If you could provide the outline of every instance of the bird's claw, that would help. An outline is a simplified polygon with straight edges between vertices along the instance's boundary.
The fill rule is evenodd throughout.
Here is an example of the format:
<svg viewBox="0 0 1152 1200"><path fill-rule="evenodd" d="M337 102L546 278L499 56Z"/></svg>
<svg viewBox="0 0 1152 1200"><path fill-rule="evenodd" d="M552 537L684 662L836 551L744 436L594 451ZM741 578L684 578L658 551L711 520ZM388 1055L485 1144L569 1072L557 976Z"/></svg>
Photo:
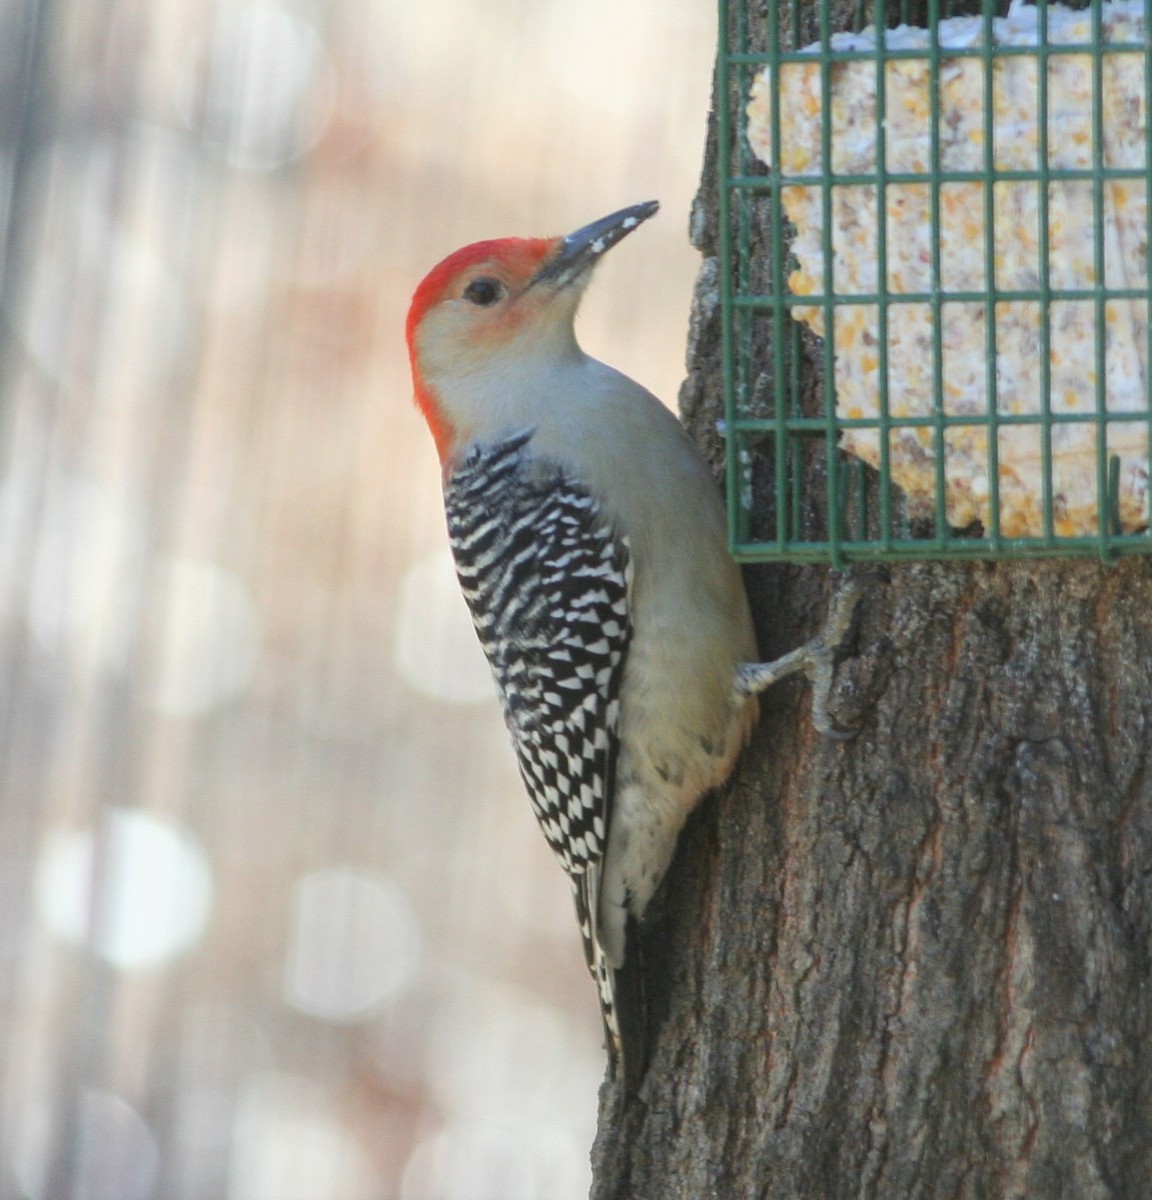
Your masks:
<svg viewBox="0 0 1152 1200"><path fill-rule="evenodd" d="M834 677L834 656L847 634L862 591L858 581L850 578L842 586L833 600L829 616L820 633L799 648L771 662L743 664L739 668L741 688L748 694L758 693L782 678L802 671L812 682L812 718L814 727L820 734L833 740L847 741L856 736L857 730L843 730L834 725L828 713L828 705Z"/></svg>

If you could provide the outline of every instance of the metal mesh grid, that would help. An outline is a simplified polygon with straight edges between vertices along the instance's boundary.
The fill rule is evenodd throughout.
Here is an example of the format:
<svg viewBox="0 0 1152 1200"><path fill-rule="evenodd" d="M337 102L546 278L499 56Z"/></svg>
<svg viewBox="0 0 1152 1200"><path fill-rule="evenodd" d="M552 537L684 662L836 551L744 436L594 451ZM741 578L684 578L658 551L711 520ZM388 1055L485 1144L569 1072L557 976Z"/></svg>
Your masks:
<svg viewBox="0 0 1152 1200"><path fill-rule="evenodd" d="M720 0L719 95L720 257L729 512L733 551L743 560L831 561L1092 554L1105 558L1152 551L1148 529L1147 446L1152 428L1147 376L1149 353L1146 198L1152 157L1144 115L1150 84L1146 2L1141 40L1105 40L1101 0L1089 6L1087 39L1050 41L1050 21L1067 10L1043 2L1035 7L1035 46L997 44L993 20L1009 12L1005 4L902 3L846 6L831 0L769 4L765 29L749 20L750 0ZM885 94L901 61L921 65L928 100L926 169L909 171L890 166L891 119L874 131L875 161L865 169L845 169L835 142L846 120L835 92L850 70L874 72L875 113L892 115ZM1037 152L1026 168L999 162L996 106L1007 60L1024 56L1034 63ZM942 160L942 81L962 58L979 62L979 162L959 171ZM874 315L876 388L874 412L838 411L837 338L853 309ZM942 251L942 201L966 184L976 187L983 286L951 286ZM1036 256L1031 287L1001 277L996 229L1002 189L1028 189L1035 198ZM952 370L944 342L950 305L969 307L982 324L981 402L959 413L946 401ZM1088 167L1062 167L1051 91L1054 72L1075 61L1090 73L1090 98L1084 118L1091 158ZM1138 164L1110 165L1106 148L1104 82L1119 54L1140 65L1132 118L1143 140ZM927 194L927 287L893 286L890 267L903 249L894 241L889 200L919 188ZM788 173L786 138L788 70L816 70L818 169ZM845 250L834 214L870 188L878 215L868 249L876 265L872 287L842 286L839 275ZM1007 314L1029 305L1036 316L1032 412L1002 403ZM1060 188L1091 193L1090 267L1067 287L1058 234ZM893 354L894 334L918 305L930 327L927 401L919 410L898 394L906 359ZM1060 307L1081 309L1090 364L1082 373L1082 394L1070 410L1054 393L1053 365L1063 352ZM1139 245L1120 256L1141 263L1135 279L1114 277L1110 188L1127 187L1146 200ZM821 215L815 239L823 263L808 294L797 294L796 228L786 212L789 189L807 189ZM1091 520L1077 527L1068 521L1053 447L1071 435L1086 444ZM1023 436L1036 443L1035 516L1030 524L1008 511L1002 490L1013 464L1001 458ZM1123 370L1109 325L1127 302L1139 344L1135 405L1110 404L1109 375ZM980 520L956 521L949 472L975 468L952 455L957 438L979 446ZM754 81L767 67L773 99L764 129L771 167L757 160L745 135L745 110ZM912 435L922 443L930 480L915 502L897 484L893 450ZM1143 447L1141 487L1121 522L1121 472L1133 469L1112 448L1132 431ZM976 45L946 45L939 23L961 14L972 18ZM877 31L872 48L833 40L834 32L873 24ZM843 451L850 439L871 438L876 452L871 466ZM919 47L892 33L905 23L930 31ZM818 336L799 322L804 313L826 335Z"/></svg>

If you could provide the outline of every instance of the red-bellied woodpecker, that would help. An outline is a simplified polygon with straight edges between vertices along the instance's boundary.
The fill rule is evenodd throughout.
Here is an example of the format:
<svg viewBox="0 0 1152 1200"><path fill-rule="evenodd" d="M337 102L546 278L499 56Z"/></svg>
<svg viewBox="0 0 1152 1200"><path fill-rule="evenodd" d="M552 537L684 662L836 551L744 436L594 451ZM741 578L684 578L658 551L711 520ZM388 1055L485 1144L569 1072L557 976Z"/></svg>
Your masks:
<svg viewBox="0 0 1152 1200"><path fill-rule="evenodd" d="M824 702L831 675L829 644L846 629L852 603L840 605L828 643L819 639L777 663L760 664L741 576L727 550L724 513L716 486L700 455L672 414L644 388L580 350L572 328L580 298L599 258L658 208L653 201L619 211L564 238L491 240L464 247L436 266L416 289L406 325L416 400L428 421L442 461L448 532L461 586L494 674L524 783L545 836L571 879L588 964L599 989L610 1054L632 1088L644 1066L643 1015L635 974L625 979L629 925L642 916L668 865L683 823L702 796L727 778L757 716L756 693L787 673L816 670L816 724L827 730Z"/></svg>

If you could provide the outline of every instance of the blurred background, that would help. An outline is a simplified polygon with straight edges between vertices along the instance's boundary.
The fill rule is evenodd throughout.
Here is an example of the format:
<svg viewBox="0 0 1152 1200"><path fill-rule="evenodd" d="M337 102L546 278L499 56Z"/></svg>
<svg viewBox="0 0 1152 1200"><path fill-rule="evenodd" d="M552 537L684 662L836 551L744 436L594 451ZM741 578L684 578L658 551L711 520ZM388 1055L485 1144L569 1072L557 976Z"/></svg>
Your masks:
<svg viewBox="0 0 1152 1200"><path fill-rule="evenodd" d="M593 989L585 973L567 885L534 823L445 551L436 455L412 404L401 330L409 294L427 269L459 244L496 235L561 233L636 200L662 199L662 215L607 259L580 318L583 344L674 402L696 261L685 232L700 166L714 43L714 9L688 0L425 0L106 0L5 0L0 63L0 780L0 1200L538 1200L584 1196L604 1057Z"/></svg>

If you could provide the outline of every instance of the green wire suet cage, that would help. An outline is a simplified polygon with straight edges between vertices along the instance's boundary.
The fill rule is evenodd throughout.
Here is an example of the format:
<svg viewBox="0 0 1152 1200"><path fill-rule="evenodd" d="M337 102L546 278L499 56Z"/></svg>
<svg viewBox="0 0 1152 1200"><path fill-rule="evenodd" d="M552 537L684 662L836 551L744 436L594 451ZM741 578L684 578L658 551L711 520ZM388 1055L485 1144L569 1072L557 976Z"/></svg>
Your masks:
<svg viewBox="0 0 1152 1200"><path fill-rule="evenodd" d="M754 21L749 0L722 0L719 69L720 268L729 508L733 549L740 559L809 561L1089 554L1149 553L1150 362L1148 244L1150 55L1148 0L1095 0L1088 6L876 1L874 8L825 0L774 2Z"/></svg>

